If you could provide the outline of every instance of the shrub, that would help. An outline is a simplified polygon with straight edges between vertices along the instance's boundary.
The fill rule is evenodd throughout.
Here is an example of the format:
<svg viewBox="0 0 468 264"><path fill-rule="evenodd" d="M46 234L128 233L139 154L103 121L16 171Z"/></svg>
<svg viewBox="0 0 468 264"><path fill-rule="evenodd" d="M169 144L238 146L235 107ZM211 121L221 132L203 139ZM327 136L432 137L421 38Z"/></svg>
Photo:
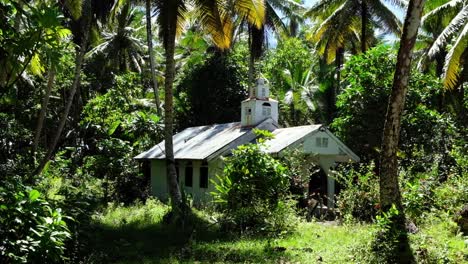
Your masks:
<svg viewBox="0 0 468 264"><path fill-rule="evenodd" d="M343 187L343 189L338 196L337 203L338 208L345 220L349 220L354 219L360 221L370 222L374 220L378 210L379 200L379 193L378 176L374 173L375 166L372 161L369 165L362 164L358 169L342 167L340 171L339 169L336 175L337 180Z"/></svg>
<svg viewBox="0 0 468 264"><path fill-rule="evenodd" d="M43 197L39 191L23 186L17 178L2 182L2 187L0 187L0 236L2 239L0 242L0 262L5 263L27 263L43 263L60 262L64 260L65 242L71 235L60 209L52 207Z"/></svg>
<svg viewBox="0 0 468 264"><path fill-rule="evenodd" d="M218 181L213 181L217 192L213 192L214 200L225 215L224 222L232 224L236 229L240 229L243 232L249 230L254 232L275 233L289 229L292 223L289 218L292 212L292 203L287 200L288 193L289 181L285 168L281 163L262 151L262 145L260 140L259 144L249 144L240 146L233 152L232 157L226 158L226 164L222 175L218 177Z"/></svg>

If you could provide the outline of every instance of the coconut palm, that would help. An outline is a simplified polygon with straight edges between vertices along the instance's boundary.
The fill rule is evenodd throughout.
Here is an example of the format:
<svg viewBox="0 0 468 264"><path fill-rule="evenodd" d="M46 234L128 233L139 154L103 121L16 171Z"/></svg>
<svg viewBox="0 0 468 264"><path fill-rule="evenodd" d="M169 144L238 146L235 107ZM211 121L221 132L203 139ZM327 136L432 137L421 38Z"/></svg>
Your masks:
<svg viewBox="0 0 468 264"><path fill-rule="evenodd" d="M311 18L319 24L314 34L314 38L320 43L320 48L333 56L339 48L345 48L345 42L359 41L361 52L365 52L373 43L375 38L373 33L377 30L386 33L392 33L398 36L401 32L401 23L392 11L387 7L383 1L377 0L321 0L307 11L305 16ZM405 2L401 0L388 1L386 2L400 8L405 8Z"/></svg>
<svg viewBox="0 0 468 264"><path fill-rule="evenodd" d="M249 67L249 84L253 86L255 71L255 61L259 59L263 53L265 42L266 30L271 30L278 35L287 36L293 36L297 34L297 24L303 21L303 17L302 14L305 9L300 3L299 1L291 0L265 0L265 23L262 27L258 28L254 25L248 24L250 56ZM289 21L289 26L285 21L280 14L284 14Z"/></svg>
<svg viewBox="0 0 468 264"><path fill-rule="evenodd" d="M141 73L144 62L143 56L145 55L146 47L144 40L140 39L136 34L140 29L132 26L135 22L137 10L131 7L128 1L116 11L116 15L112 17L109 21L107 28L108 31L104 31L101 33L102 37L102 42L94 47L91 51L88 52L88 56L94 56L99 54L103 54L109 67L114 68L121 72L125 72L130 68L140 73Z"/></svg>
<svg viewBox="0 0 468 264"><path fill-rule="evenodd" d="M380 182L379 186L380 194L380 201L382 212L389 213L393 206L399 213L390 217L389 233L394 234L398 234L393 242L395 250L392 255L398 257L400 263L413 263L414 259L411 254L411 250L409 246L407 234L400 231L405 229L405 218L398 179L398 160L397 155L401 124L401 119L405 103L405 99L408 88L408 83L410 75L412 52L417 36L424 4L424 0L410 0L405 21L400 43L391 94L389 99L383 134L381 155L380 162ZM390 263L395 261L386 260Z"/></svg>
<svg viewBox="0 0 468 264"><path fill-rule="evenodd" d="M197 12L199 19L201 25L210 35L215 45L222 49L230 48L232 34L232 27L233 23L231 14L235 13L244 18L259 28L263 25L264 19L264 4L262 0L245 0L229 1L229 5L226 5L226 1L216 0L196 0L192 1L184 0L155 0L155 6L160 33L165 51L165 59L166 63L165 76L165 102L164 106L165 118L164 137L165 135L165 151L168 182L172 208L175 218L182 216L181 220L184 220L185 210L186 210L178 184L175 166L172 136L173 136L173 86L175 71L174 55L176 38L181 32L187 13L190 8L194 8ZM222 9L228 6L232 9Z"/></svg>
<svg viewBox="0 0 468 264"><path fill-rule="evenodd" d="M424 27L430 30L443 25L443 30L439 33L434 29L432 33L437 36L431 47L427 52L428 58L433 59L447 51L445 59L442 75L444 86L448 88L454 88L460 85L464 80L460 78L461 70L468 67L468 54L467 50L468 42L468 0L451 0L431 10L423 17L422 22ZM452 45L448 50L448 44Z"/></svg>
<svg viewBox="0 0 468 264"><path fill-rule="evenodd" d="M158 84L156 76L154 52L153 47L153 38L151 18L152 18L152 13L151 0L145 0L145 15L146 21L147 39L148 51L150 67L150 72L153 89L154 96L156 107L157 112L160 117L162 114L161 110L161 106L159 96L159 91Z"/></svg>

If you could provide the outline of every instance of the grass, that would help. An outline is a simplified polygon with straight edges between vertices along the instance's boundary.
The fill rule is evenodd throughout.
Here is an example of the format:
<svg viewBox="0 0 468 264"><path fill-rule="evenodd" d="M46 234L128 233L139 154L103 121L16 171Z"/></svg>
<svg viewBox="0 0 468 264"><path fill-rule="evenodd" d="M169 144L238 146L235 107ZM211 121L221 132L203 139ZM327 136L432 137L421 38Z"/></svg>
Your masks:
<svg viewBox="0 0 468 264"><path fill-rule="evenodd" d="M370 253L369 248L375 229L375 225L362 225L358 224L340 225L334 222L300 222L295 233L275 238L230 235L220 231L215 224L210 223L208 213L196 210L195 228L193 233L186 233L179 227L164 225L162 219L170 208L159 202L150 199L146 204L139 204L128 207L111 205L102 213L94 216L93 232L88 242L89 252L87 263L365 263L366 255ZM419 233L410 236L413 249L420 263L466 263L468 256L463 236L454 236L453 225L448 221L431 218L422 225Z"/></svg>

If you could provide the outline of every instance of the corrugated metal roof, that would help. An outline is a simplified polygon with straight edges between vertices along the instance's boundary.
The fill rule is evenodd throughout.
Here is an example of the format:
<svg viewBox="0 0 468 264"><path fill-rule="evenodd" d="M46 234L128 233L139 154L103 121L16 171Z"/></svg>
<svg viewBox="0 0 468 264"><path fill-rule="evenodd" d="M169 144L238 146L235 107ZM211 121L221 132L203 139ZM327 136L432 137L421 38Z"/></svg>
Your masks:
<svg viewBox="0 0 468 264"><path fill-rule="evenodd" d="M209 160L215 158L220 155L224 155L229 151L239 145L248 143L254 141L255 136L252 132L252 128L242 128L239 121L235 123L219 124L188 128L173 136L174 146L174 153L175 159L200 160ZM270 130L274 134L274 138L265 142L265 152L272 154L278 154L286 148L297 143L311 134L323 129L344 151L343 155L337 155L337 160L344 161L351 159L355 161L360 161L358 157L327 129L321 125L312 125L283 128L277 128L270 118L257 125L256 128ZM134 159L165 159L165 154L164 140L149 150L138 155Z"/></svg>
<svg viewBox="0 0 468 264"><path fill-rule="evenodd" d="M174 153L175 159L195 159L200 160L205 159L213 153L250 131L250 129L241 129L241 126L239 122L234 123L220 124L187 128L173 136L174 146ZM163 141L147 151L136 156L135 159L165 159L164 145L166 143Z"/></svg>
<svg viewBox="0 0 468 264"><path fill-rule="evenodd" d="M274 134L274 138L267 141L265 143L266 152L272 154L278 153L287 147L303 138L307 135L313 132L318 130L323 125L308 125L306 126L301 126L277 129L272 132Z"/></svg>

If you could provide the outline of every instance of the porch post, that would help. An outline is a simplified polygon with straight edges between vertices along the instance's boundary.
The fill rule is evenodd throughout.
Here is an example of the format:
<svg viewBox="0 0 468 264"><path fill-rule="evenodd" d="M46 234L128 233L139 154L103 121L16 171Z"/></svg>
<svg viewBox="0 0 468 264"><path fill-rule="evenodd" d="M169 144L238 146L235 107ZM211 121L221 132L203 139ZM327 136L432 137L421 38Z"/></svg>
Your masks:
<svg viewBox="0 0 468 264"><path fill-rule="evenodd" d="M327 176L327 207L332 210L335 206L335 202L334 197L336 192L335 191L335 180L331 175L331 168L334 167L335 163L334 159L330 157L320 157L319 160L319 164Z"/></svg>

